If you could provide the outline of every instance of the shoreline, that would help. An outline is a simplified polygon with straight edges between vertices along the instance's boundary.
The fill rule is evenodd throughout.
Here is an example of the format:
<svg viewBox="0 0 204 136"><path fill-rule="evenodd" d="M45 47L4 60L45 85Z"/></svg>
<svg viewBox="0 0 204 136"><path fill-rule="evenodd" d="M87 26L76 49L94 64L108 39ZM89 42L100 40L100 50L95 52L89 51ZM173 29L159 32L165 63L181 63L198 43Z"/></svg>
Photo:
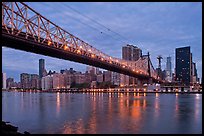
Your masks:
<svg viewBox="0 0 204 136"><path fill-rule="evenodd" d="M29 132L25 131L23 132L25 133L18 132L18 127L17 127L13 125L9 124L11 122L6 122L2 120L2 128L1 133L4 134L31 134Z"/></svg>
<svg viewBox="0 0 204 136"><path fill-rule="evenodd" d="M29 90L30 91L23 90L25 91L15 90L4 90L2 91L13 92L27 92L31 93L29 92L42 93L156 93L171 94L177 94L175 93L180 94L202 94L202 91L192 92L176 92L174 91L175 92L164 91L166 92L160 91L118 91L120 92L112 91L35 91L37 90L33 91Z"/></svg>

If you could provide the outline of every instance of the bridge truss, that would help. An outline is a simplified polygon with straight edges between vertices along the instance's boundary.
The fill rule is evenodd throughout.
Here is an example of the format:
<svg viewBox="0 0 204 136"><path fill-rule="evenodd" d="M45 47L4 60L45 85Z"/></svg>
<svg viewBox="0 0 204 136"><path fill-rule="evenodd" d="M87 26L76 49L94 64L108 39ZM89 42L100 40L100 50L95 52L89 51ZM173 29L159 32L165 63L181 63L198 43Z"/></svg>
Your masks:
<svg viewBox="0 0 204 136"><path fill-rule="evenodd" d="M6 35L25 40L34 42L47 47L64 51L70 53L76 54L82 57L87 57L94 60L100 61L105 63L109 63L110 66L116 66L129 71L136 74L141 75L152 78L156 80L161 80L157 78L157 73L154 68L148 56L142 56L139 60L135 61L128 61L118 58L113 57L106 54L95 48L89 44L77 37L68 32L52 22L40 14L24 3L20 2L2 2L2 35Z"/></svg>

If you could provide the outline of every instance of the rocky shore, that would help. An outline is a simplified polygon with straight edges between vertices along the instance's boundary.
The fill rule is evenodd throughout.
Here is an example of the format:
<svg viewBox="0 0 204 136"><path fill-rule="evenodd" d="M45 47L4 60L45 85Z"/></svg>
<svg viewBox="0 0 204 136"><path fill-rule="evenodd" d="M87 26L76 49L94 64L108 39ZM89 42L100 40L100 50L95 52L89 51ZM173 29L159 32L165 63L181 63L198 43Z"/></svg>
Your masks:
<svg viewBox="0 0 204 136"><path fill-rule="evenodd" d="M6 122L2 121L2 127L1 134L30 134L30 133L26 131L23 133L18 132L18 127L16 127L12 125L8 124L10 122Z"/></svg>

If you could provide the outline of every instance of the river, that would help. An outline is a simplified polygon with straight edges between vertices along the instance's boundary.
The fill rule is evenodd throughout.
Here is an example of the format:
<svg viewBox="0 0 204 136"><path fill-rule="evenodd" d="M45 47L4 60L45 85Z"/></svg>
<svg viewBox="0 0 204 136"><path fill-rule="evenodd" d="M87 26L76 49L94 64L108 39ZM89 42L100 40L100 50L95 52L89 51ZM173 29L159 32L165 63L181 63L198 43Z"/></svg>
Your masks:
<svg viewBox="0 0 204 136"><path fill-rule="evenodd" d="M33 134L82 134L86 133L91 134L97 133L98 134L154 134L202 134L202 94L174 94L152 93L50 93L28 92L2 91L2 120L8 121L13 125L18 127L20 132L28 131Z"/></svg>

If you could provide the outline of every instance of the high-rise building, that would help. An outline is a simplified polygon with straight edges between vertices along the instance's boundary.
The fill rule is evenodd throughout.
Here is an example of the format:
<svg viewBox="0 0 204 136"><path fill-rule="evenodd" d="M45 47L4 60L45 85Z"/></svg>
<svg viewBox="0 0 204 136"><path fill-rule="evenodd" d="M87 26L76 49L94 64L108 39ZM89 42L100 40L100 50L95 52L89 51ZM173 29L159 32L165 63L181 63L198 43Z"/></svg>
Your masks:
<svg viewBox="0 0 204 136"><path fill-rule="evenodd" d="M188 47L176 48L176 61L175 65L176 69L175 73L176 75L175 74L176 81L180 81L182 83L186 85L190 85L191 77L191 72L192 58L192 54L190 52L190 46L186 46Z"/></svg>
<svg viewBox="0 0 204 136"><path fill-rule="evenodd" d="M194 83L198 82L197 71L196 67L196 63L194 62L192 62L192 83Z"/></svg>
<svg viewBox="0 0 204 136"><path fill-rule="evenodd" d="M75 83L80 84L84 83L85 81L85 74L80 73L82 72L78 72L74 74L75 79Z"/></svg>
<svg viewBox="0 0 204 136"><path fill-rule="evenodd" d="M26 89L30 88L30 74L27 73L24 73L20 74L20 76L21 88Z"/></svg>
<svg viewBox="0 0 204 136"><path fill-rule="evenodd" d="M42 81L42 85L40 86L42 86L42 90L49 90L53 88L53 75L48 75L44 77L42 77L41 83Z"/></svg>
<svg viewBox="0 0 204 136"><path fill-rule="evenodd" d="M129 86L129 82L130 80L129 76L122 74L120 74L120 86L122 86L120 87Z"/></svg>
<svg viewBox="0 0 204 136"><path fill-rule="evenodd" d="M86 71L85 74L85 81L86 83L90 83L92 80L91 74Z"/></svg>
<svg viewBox="0 0 204 136"><path fill-rule="evenodd" d="M87 66L86 71L88 71L88 73L92 73L92 71L95 75L96 73L96 68L92 66Z"/></svg>
<svg viewBox="0 0 204 136"><path fill-rule="evenodd" d="M103 71L104 78L104 82L111 82L111 71Z"/></svg>
<svg viewBox="0 0 204 136"><path fill-rule="evenodd" d="M14 87L14 78L7 78L6 82L7 86L7 88L11 88Z"/></svg>
<svg viewBox="0 0 204 136"><path fill-rule="evenodd" d="M172 82L172 71L171 67L172 69L171 64L171 57L169 57L171 56L167 57L166 68L166 80L170 82L171 80Z"/></svg>
<svg viewBox="0 0 204 136"><path fill-rule="evenodd" d="M103 74L98 74L97 77L97 82L100 82L98 83L103 82Z"/></svg>
<svg viewBox="0 0 204 136"><path fill-rule="evenodd" d="M45 60L43 59L39 59L39 78L42 78L44 73L45 73Z"/></svg>
<svg viewBox="0 0 204 136"><path fill-rule="evenodd" d="M39 76L36 74L31 74L31 79L30 83L31 81L31 86L30 87L34 89L39 89L40 88L39 83Z"/></svg>
<svg viewBox="0 0 204 136"><path fill-rule="evenodd" d="M111 83L112 81L113 85L115 85L119 86L120 84L120 74L116 72L112 72L111 79Z"/></svg>
<svg viewBox="0 0 204 136"><path fill-rule="evenodd" d="M6 89L6 73L2 73L2 89Z"/></svg>
<svg viewBox="0 0 204 136"><path fill-rule="evenodd" d="M55 73L54 75L53 73L53 89L56 89L65 88L65 78L63 74L59 73Z"/></svg>
<svg viewBox="0 0 204 136"><path fill-rule="evenodd" d="M127 45L122 47L122 59L133 61L137 61L142 55L142 50L136 46L127 44Z"/></svg>
<svg viewBox="0 0 204 136"><path fill-rule="evenodd" d="M122 59L132 61L137 61L142 55L142 50L136 46L127 44L127 45L122 47ZM120 77L121 77L121 81L120 82L121 86L127 86L131 84L132 85L134 85L137 80L136 78L127 76L128 75L121 74Z"/></svg>
<svg viewBox="0 0 204 136"><path fill-rule="evenodd" d="M91 66L87 66L87 71L90 75L91 77L91 81L96 81L96 77L97 79L96 74L96 67ZM98 72L98 71L97 70L97 72Z"/></svg>

